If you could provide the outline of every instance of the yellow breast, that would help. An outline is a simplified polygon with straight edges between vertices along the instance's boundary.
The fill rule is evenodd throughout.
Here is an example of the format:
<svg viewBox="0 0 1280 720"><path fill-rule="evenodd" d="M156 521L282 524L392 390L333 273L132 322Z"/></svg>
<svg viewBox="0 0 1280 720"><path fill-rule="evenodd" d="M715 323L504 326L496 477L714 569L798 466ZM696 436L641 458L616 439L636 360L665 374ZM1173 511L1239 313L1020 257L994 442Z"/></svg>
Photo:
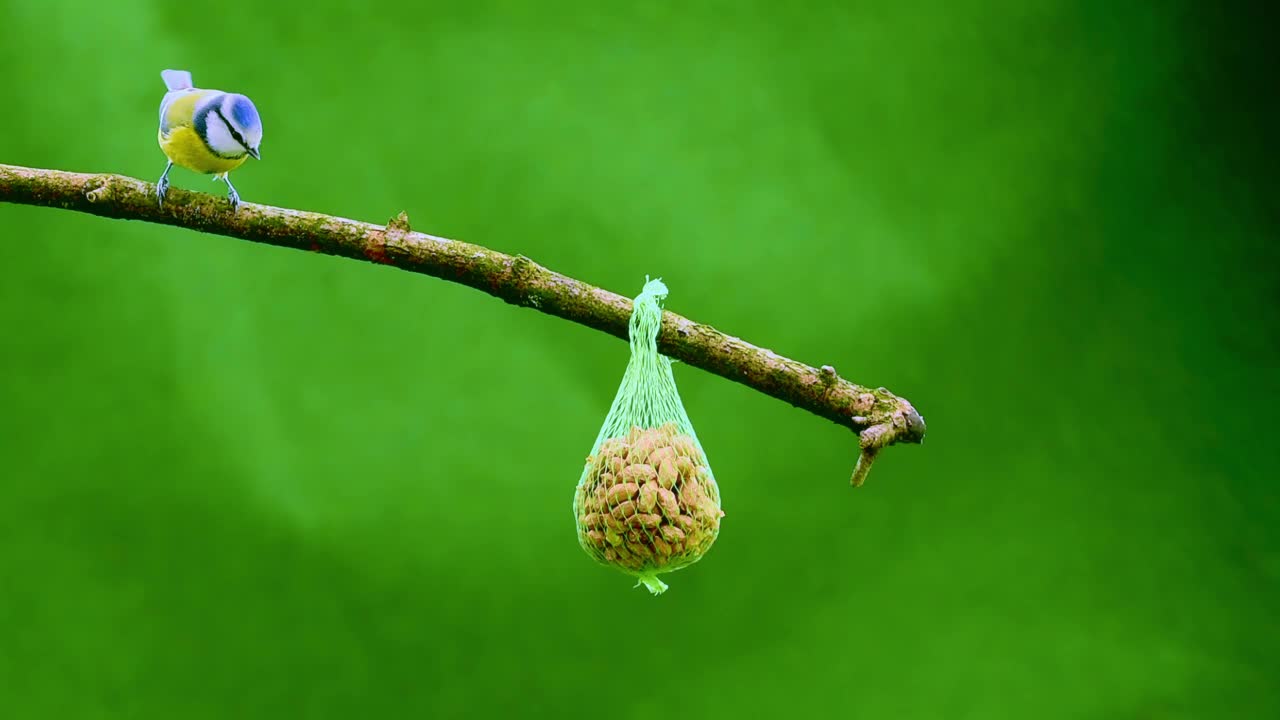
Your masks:
<svg viewBox="0 0 1280 720"><path fill-rule="evenodd" d="M175 164L200 173L211 174L223 174L236 169L246 161L247 155L234 159L223 158L216 155L207 147L193 128L186 126L173 128L167 135L162 132L157 133L160 147Z"/></svg>

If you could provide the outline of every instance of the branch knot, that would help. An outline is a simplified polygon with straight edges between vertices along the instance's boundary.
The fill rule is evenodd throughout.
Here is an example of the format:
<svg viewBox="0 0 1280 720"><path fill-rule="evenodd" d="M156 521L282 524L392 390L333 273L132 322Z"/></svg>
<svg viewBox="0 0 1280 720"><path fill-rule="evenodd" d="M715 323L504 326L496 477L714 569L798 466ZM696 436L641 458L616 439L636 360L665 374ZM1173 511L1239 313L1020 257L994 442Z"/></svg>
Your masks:
<svg viewBox="0 0 1280 720"><path fill-rule="evenodd" d="M115 176L107 174L94 176L89 182L89 188L85 194L86 199L91 203L98 203L113 200L116 193L114 192Z"/></svg>
<svg viewBox="0 0 1280 720"><path fill-rule="evenodd" d="M533 290L536 286L536 276L541 268L536 262L524 255L515 255L511 265L511 276L515 291L515 298L513 304L529 306L536 308L541 308L541 301Z"/></svg>
<svg viewBox="0 0 1280 720"><path fill-rule="evenodd" d="M823 385L829 388L835 386L839 378L837 373L833 366L829 365L823 365L819 371L819 378Z"/></svg>
<svg viewBox="0 0 1280 720"><path fill-rule="evenodd" d="M373 262L381 264L394 265L394 263L388 254L388 248L403 249L406 237L411 231L409 220L407 212L401 211L396 217L389 220L382 232L371 238L364 252L366 258Z"/></svg>

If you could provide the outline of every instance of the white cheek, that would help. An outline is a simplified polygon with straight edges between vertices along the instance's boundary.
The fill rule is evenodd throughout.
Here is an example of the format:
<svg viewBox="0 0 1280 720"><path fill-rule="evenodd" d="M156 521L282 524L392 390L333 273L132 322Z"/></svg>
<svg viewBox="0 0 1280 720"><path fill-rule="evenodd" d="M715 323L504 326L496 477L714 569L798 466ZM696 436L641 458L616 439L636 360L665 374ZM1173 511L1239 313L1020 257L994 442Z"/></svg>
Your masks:
<svg viewBox="0 0 1280 720"><path fill-rule="evenodd" d="M217 113L211 112L206 116L206 138L211 148L220 154L229 155L244 155L244 149L232 136L229 130Z"/></svg>

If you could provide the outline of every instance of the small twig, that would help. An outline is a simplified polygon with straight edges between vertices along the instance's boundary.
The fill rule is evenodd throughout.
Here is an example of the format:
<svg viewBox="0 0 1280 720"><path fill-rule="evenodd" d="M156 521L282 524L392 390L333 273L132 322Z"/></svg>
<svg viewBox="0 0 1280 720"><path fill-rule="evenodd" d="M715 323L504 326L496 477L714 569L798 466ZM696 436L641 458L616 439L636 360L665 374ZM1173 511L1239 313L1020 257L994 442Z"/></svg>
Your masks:
<svg viewBox="0 0 1280 720"><path fill-rule="evenodd" d="M467 285L518 306L529 307L627 340L632 300L549 270L522 256L510 256L476 245L412 231L405 213L382 226L321 214L248 203L233 213L224 198L173 188L160 208L151 183L121 175L73 173L0 164L0 201L74 210L104 217L146 221L262 243L378 263ZM860 486L877 452L893 443L921 443L927 426L909 402L883 388L869 389L840 378L831 365L816 369L667 311L658 343L662 354L752 388L860 433L858 463L851 483Z"/></svg>

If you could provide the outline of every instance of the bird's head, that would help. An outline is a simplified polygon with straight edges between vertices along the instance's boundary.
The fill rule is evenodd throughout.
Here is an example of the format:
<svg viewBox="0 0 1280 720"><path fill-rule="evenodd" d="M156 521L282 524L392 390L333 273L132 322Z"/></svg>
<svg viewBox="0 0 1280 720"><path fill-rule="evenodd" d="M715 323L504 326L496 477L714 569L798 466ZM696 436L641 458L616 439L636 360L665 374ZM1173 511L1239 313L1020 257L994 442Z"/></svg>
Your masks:
<svg viewBox="0 0 1280 720"><path fill-rule="evenodd" d="M207 139L211 148L220 154L230 156L247 154L256 159L260 158L259 149L263 132L260 118L255 106L246 96L237 94L226 94L208 115L206 121Z"/></svg>

